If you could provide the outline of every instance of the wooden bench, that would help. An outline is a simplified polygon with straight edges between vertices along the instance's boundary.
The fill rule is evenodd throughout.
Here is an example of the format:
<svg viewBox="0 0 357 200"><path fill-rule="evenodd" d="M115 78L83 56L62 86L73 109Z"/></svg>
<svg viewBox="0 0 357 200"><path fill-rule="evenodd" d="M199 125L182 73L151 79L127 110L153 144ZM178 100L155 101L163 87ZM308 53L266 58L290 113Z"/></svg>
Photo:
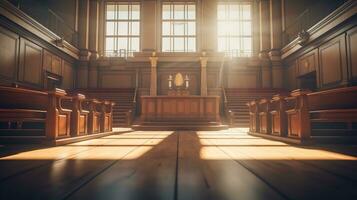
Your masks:
<svg viewBox="0 0 357 200"><path fill-rule="evenodd" d="M258 101L258 105L257 106L258 110L257 110L259 117L258 124L260 133L269 134L271 133L271 129L270 122L271 119L270 114L270 104L269 106L270 101L267 99L262 99Z"/></svg>
<svg viewBox="0 0 357 200"><path fill-rule="evenodd" d="M64 90L56 89L49 92L45 92L27 89L0 86L0 136L41 136L51 140L53 139L69 137L70 135L70 130L71 110L65 109L62 106L62 99L66 96L66 92Z"/></svg>
<svg viewBox="0 0 357 200"><path fill-rule="evenodd" d="M101 117L102 115L101 123L101 127L100 125L101 131L102 132L110 132L112 131L113 123L113 107L115 104L114 102L108 101L104 101L103 103L102 101Z"/></svg>
<svg viewBox="0 0 357 200"><path fill-rule="evenodd" d="M250 119L249 127L249 131L253 133L261 132L260 131L259 118L258 105L258 101L256 100L255 100L248 102L246 105L248 106L249 112L249 121Z"/></svg>
<svg viewBox="0 0 357 200"><path fill-rule="evenodd" d="M85 107L85 109L89 111L88 118L88 133L91 134L99 133L101 132L101 128L102 122L101 124L102 116L102 111L101 113L102 106L102 102L97 100L98 99L86 99L83 106Z"/></svg>
<svg viewBox="0 0 357 200"><path fill-rule="evenodd" d="M288 135L290 137L301 139L308 139L312 136L357 136L357 87L346 87L344 88L340 88L317 92L313 92L302 90L296 90L291 92L291 97L286 98L287 104L286 102L287 107Z"/></svg>
<svg viewBox="0 0 357 200"><path fill-rule="evenodd" d="M89 111L84 109L83 108L85 97L83 94L74 94L74 95L63 97L64 103L64 104L68 109L72 110L71 117L71 124L70 128L71 136L75 136L86 135L88 131L88 117Z"/></svg>
<svg viewBox="0 0 357 200"><path fill-rule="evenodd" d="M270 115L271 119L270 124L271 133L272 135L283 136L287 136L287 122L286 107L286 103L285 99L286 97L287 96L278 94L273 96L273 97L270 101Z"/></svg>

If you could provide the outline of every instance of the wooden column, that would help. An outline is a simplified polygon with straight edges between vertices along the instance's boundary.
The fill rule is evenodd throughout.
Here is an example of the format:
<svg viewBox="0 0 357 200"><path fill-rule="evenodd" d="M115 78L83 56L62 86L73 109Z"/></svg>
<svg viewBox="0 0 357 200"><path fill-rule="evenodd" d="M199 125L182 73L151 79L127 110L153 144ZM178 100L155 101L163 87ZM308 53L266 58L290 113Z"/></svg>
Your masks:
<svg viewBox="0 0 357 200"><path fill-rule="evenodd" d="M206 57L206 52L202 52L202 56L200 57L201 69L201 96L207 96L207 65L208 57Z"/></svg>
<svg viewBox="0 0 357 200"><path fill-rule="evenodd" d="M76 84L78 88L87 88L88 86L88 63L90 54L89 47L89 0L79 0L78 5L78 47L80 51L79 54L79 58L77 70L77 79Z"/></svg>
<svg viewBox="0 0 357 200"><path fill-rule="evenodd" d="M157 65L158 57L156 56L156 52L153 52L151 57L149 58L151 63L151 73L150 90L150 96L157 96Z"/></svg>
<svg viewBox="0 0 357 200"><path fill-rule="evenodd" d="M270 13L269 15L270 7L270 1L268 0L260 0L259 3L259 25L260 51L259 56L261 60L262 74L262 87L265 88L271 88L272 86L272 73L270 60L268 54L270 50Z"/></svg>
<svg viewBox="0 0 357 200"><path fill-rule="evenodd" d="M269 57L271 61L272 75L272 87L278 88L282 88L283 86L283 69L280 50L281 50L282 44L282 0L270 0L270 44L271 48L269 52Z"/></svg>
<svg viewBox="0 0 357 200"><path fill-rule="evenodd" d="M99 1L97 0L90 0L90 4L89 29L89 48L91 55L90 54L90 59L93 60L97 59L98 55L98 33L99 13Z"/></svg>
<svg viewBox="0 0 357 200"><path fill-rule="evenodd" d="M270 49L270 13L269 15L270 7L269 0L260 0L259 3L259 13L260 35L259 33L260 39L260 49L261 53L267 53Z"/></svg>

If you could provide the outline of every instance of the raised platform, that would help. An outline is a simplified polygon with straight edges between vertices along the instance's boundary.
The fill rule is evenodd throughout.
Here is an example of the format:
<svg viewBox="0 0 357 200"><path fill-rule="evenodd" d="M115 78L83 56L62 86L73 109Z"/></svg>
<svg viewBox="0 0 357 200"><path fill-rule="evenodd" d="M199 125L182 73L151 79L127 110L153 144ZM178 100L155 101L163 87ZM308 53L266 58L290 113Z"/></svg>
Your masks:
<svg viewBox="0 0 357 200"><path fill-rule="evenodd" d="M133 130L150 131L174 131L181 130L202 131L215 131L228 129L229 127L228 125L224 125L219 123L211 122L204 122L196 123L198 122L178 121L175 122L171 121L162 121L158 122L153 122L135 123L132 127Z"/></svg>

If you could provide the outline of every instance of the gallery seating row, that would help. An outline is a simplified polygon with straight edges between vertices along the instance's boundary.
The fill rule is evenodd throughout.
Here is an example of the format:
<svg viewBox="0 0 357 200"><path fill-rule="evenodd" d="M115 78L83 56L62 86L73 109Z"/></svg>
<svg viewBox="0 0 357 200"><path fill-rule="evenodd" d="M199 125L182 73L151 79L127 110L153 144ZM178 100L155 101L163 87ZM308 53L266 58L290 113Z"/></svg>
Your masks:
<svg viewBox="0 0 357 200"><path fill-rule="evenodd" d="M274 95L272 99L261 99L252 101L247 103L250 115L250 123L249 128L251 133L265 134L297 139L301 141L305 141L315 137L327 137L325 136L336 137L357 136L357 86L326 90L326 91L313 92L299 89L292 91L288 96L280 95Z"/></svg>
<svg viewBox="0 0 357 200"><path fill-rule="evenodd" d="M87 99L83 94L67 94L65 90L57 89L48 92L21 88L0 86L0 138L3 137L35 137L44 138L48 140L54 140L104 132L112 132L112 108L115 103L108 101L99 101L95 99Z"/></svg>

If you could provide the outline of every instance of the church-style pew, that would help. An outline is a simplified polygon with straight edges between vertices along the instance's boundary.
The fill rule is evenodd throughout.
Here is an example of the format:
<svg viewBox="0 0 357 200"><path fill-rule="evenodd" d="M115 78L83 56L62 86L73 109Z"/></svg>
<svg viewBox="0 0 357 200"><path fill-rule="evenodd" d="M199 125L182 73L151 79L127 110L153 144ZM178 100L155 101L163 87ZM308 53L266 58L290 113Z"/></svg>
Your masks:
<svg viewBox="0 0 357 200"><path fill-rule="evenodd" d="M259 128L260 128L259 121L258 103L258 101L256 100L255 100L248 102L246 105L248 106L249 112L249 131L252 133L256 133L260 131Z"/></svg>
<svg viewBox="0 0 357 200"><path fill-rule="evenodd" d="M286 98L287 102L287 112L288 126L288 136L302 140L311 138L312 132L314 136L328 135L339 136L356 136L357 128L356 129L357 119L357 86L353 87L348 87L340 88L317 92L312 92L301 90L296 90L291 92L291 97Z"/></svg>
<svg viewBox="0 0 357 200"><path fill-rule="evenodd" d="M64 105L68 109L72 110L71 115L71 123L70 130L71 136L76 137L76 136L85 135L87 134L88 126L88 115L89 111L84 109L82 104L84 103L85 97L83 94L75 94L69 96L63 97Z"/></svg>
<svg viewBox="0 0 357 200"><path fill-rule="evenodd" d="M114 102L110 101L104 101L102 102L101 113L102 118L101 120L101 124L100 129L101 127L101 132L110 132L112 131L113 117L113 107L115 104Z"/></svg>
<svg viewBox="0 0 357 200"><path fill-rule="evenodd" d="M283 136L287 136L287 126L286 107L286 99L285 101L286 96L278 94L273 96L273 97L270 101L270 112L271 122L270 120L271 133L272 135Z"/></svg>
<svg viewBox="0 0 357 200"><path fill-rule="evenodd" d="M85 107L85 109L89 111L88 116L88 133L91 134L99 133L101 131L101 127L102 123L101 124L102 116L102 111L101 113L102 106L102 102L97 100L98 99L86 99L83 106Z"/></svg>
<svg viewBox="0 0 357 200"><path fill-rule="evenodd" d="M53 91L45 92L27 89L0 86L0 132L1 136L32 137L42 137L51 140L68 137L70 136L70 130L71 110L65 109L62 106L62 99L65 98L66 94L65 90L55 89Z"/></svg>
<svg viewBox="0 0 357 200"><path fill-rule="evenodd" d="M269 134L271 133L271 129L270 118L271 120L270 113L270 109L269 100L264 98L264 99L259 100L258 103L257 107L258 109L259 120L257 121L259 125L259 131L260 133Z"/></svg>

